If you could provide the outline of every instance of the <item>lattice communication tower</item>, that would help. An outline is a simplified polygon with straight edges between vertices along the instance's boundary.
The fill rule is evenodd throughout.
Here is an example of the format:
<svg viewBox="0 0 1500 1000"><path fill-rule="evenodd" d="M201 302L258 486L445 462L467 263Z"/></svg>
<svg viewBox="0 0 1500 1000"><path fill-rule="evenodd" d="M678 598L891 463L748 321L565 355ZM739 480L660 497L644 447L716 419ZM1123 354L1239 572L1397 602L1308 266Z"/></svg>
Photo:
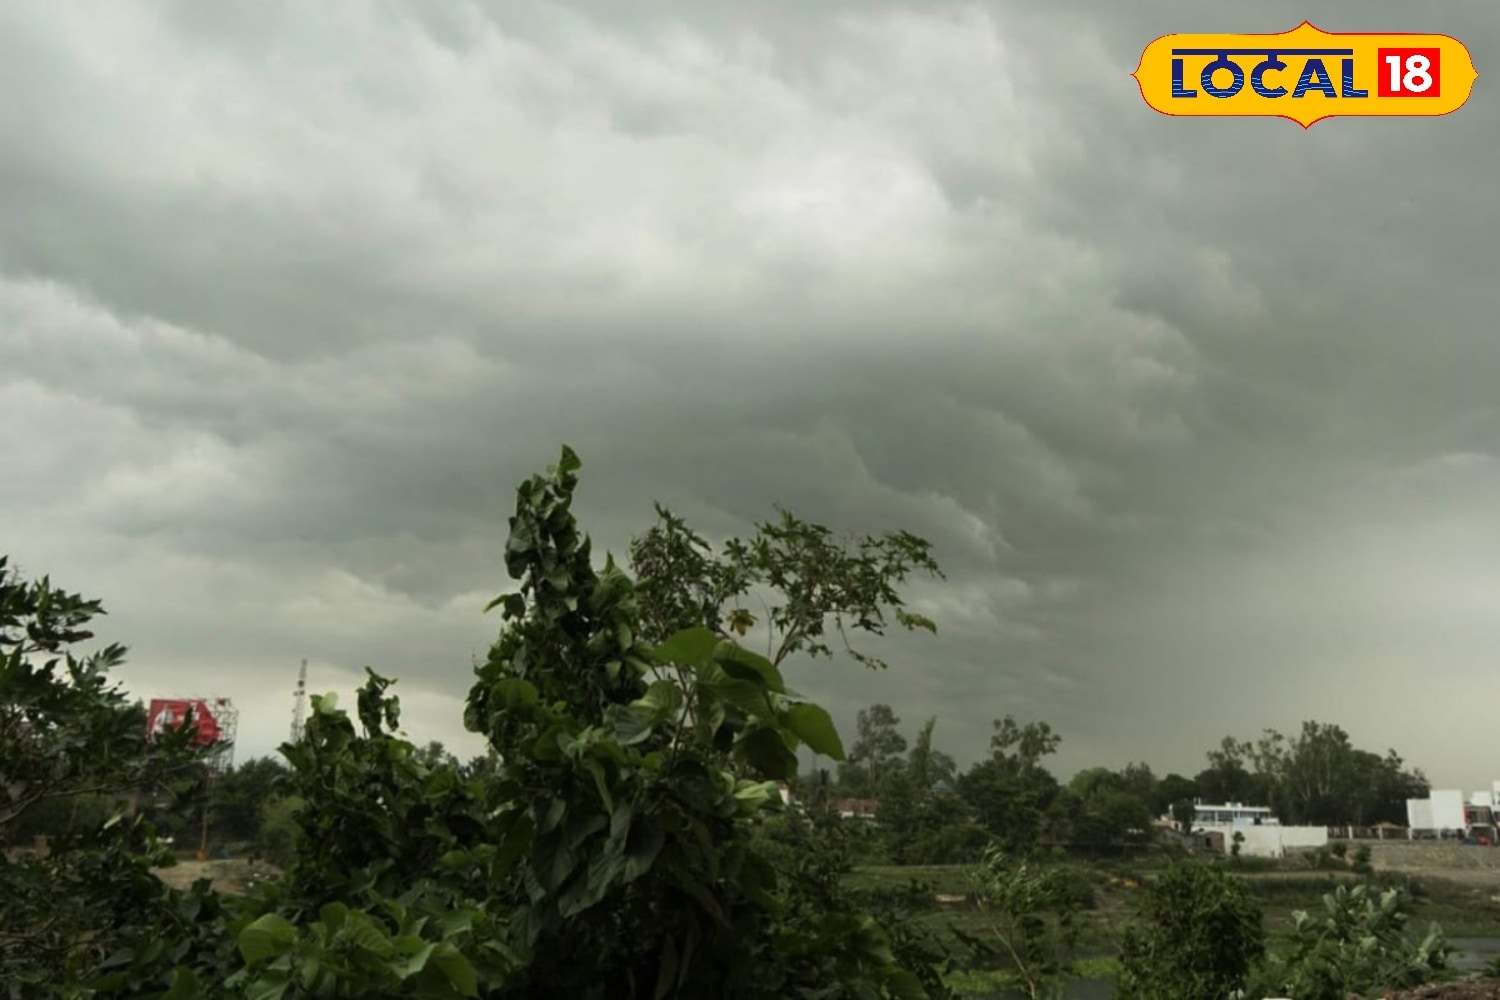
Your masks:
<svg viewBox="0 0 1500 1000"><path fill-rule="evenodd" d="M294 703L290 733L290 742L295 744L301 741L305 727L307 661L304 657L301 663L297 684L294 694Z"/></svg>

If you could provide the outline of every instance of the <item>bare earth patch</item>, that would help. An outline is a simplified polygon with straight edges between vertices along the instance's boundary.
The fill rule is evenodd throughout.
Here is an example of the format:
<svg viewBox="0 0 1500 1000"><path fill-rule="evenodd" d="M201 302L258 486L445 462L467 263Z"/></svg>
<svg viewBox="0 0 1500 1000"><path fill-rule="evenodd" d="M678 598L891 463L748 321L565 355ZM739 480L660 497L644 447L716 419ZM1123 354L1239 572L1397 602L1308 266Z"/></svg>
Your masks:
<svg viewBox="0 0 1500 1000"><path fill-rule="evenodd" d="M185 890L198 880L204 878L210 879L213 891L223 895L242 895L256 879L277 878L280 874L279 870L263 862L253 863L243 859L230 860L180 861L177 865L156 870L157 876L166 884L175 888Z"/></svg>

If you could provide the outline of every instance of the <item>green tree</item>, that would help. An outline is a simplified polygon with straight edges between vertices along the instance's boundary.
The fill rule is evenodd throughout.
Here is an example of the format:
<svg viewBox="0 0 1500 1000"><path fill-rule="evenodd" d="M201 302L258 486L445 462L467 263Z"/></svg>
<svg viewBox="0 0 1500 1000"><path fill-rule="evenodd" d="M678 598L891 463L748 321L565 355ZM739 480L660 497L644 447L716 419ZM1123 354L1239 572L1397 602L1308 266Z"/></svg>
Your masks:
<svg viewBox="0 0 1500 1000"><path fill-rule="evenodd" d="M957 770L956 763L950 755L934 747L933 736L937 720L935 716L926 721L912 744L907 761L908 768L917 787L931 790L938 784L950 786L956 781Z"/></svg>
<svg viewBox="0 0 1500 1000"><path fill-rule="evenodd" d="M755 627L766 632L766 657L778 667L793 655L831 657L830 628L846 655L871 668L885 668L886 661L854 645L851 633L882 637L893 620L901 629L937 632L933 621L908 609L899 588L916 572L941 579L943 573L931 554L931 542L905 531L840 539L824 525L807 522L782 509L776 520L757 524L749 539L731 538L717 550L678 516L659 503L655 505L656 523L630 543L627 563L637 579L640 636L655 643L684 628L703 626L722 636L743 638ZM845 790L846 794L872 795L880 776L872 771ZM765 612L759 618L744 605L754 591Z"/></svg>
<svg viewBox="0 0 1500 1000"><path fill-rule="evenodd" d="M1142 892L1136 919L1126 928L1122 940L1117 995L1120 1000L1223 1000L1243 988L1265 953L1265 934L1262 915L1243 883L1225 871L1197 863L1180 862L1170 867Z"/></svg>
<svg viewBox="0 0 1500 1000"><path fill-rule="evenodd" d="M1172 772L1162 779L1158 785L1156 796L1152 804L1153 814L1160 816L1171 812L1175 815L1180 803L1193 804L1201 795L1195 781Z"/></svg>
<svg viewBox="0 0 1500 1000"><path fill-rule="evenodd" d="M496 599L505 624L477 673L466 707L465 726L487 738L492 754L484 776L429 764L397 732L400 708L387 680L372 673L356 704L360 731L330 698L314 698L305 741L283 749L295 771L297 851L275 911L251 924L249 983L268 992L296 983L345 995L476 995L493 998L774 997L923 995L923 971L898 964L891 937L869 915L830 896L825 882L782 880L762 834L763 817L780 805L775 783L793 778L800 745L840 760L844 750L826 712L788 692L776 666L701 624L647 645L638 588L609 558L599 571L571 512L579 462L566 448L559 465L519 488L506 549L507 568L520 590ZM355 932L367 945L353 967L332 944Z"/></svg>
<svg viewBox="0 0 1500 1000"><path fill-rule="evenodd" d="M877 793L886 777L901 764L901 755L907 752L907 741L899 731L900 721L888 704L876 704L858 711L856 722L856 739L852 745L847 759L840 768L840 789L850 795L872 795Z"/></svg>
<svg viewBox="0 0 1500 1000"><path fill-rule="evenodd" d="M460 765L458 759L448 751L441 741L432 740L423 746L415 750L414 757L417 762L430 769L443 768L456 768Z"/></svg>
<svg viewBox="0 0 1500 1000"><path fill-rule="evenodd" d="M79 996L84 989L144 996L173 984L175 957L162 941L190 952L200 935L193 917L201 915L212 929L218 905L201 885L188 894L169 891L152 873L153 867L171 862L149 822L131 811L127 799L135 793L174 795L201 773L199 752L191 745L192 728L148 739L142 711L108 676L124 660L125 648L113 643L85 656L74 650L92 637L91 621L105 613L100 603L54 587L49 579L26 580L0 556L0 842L7 842L32 811L67 803L70 820L45 857L0 858L0 979L16 995L41 998ZM84 816L76 806L109 803L109 812Z"/></svg>
<svg viewBox="0 0 1500 1000"><path fill-rule="evenodd" d="M296 814L304 804L303 800L294 796L274 796L263 803L259 827L256 838L268 860L276 865L284 867L290 865L295 859L297 832Z"/></svg>
<svg viewBox="0 0 1500 1000"><path fill-rule="evenodd" d="M262 835L288 862L285 878L234 902L220 901L202 882L186 895L165 889L150 869L168 861L143 820L113 821L45 861L0 866L0 976L30 996L122 995L164 1000L308 996L593 1000L714 996L737 1000L890 1000L944 996L938 957L911 928L887 926L837 883L832 863L781 871L764 835L764 821L778 811L777 783L794 779L800 747L842 761L843 745L826 711L789 691L775 661L748 651L717 629L697 624L650 641L637 587L609 558L599 570L571 511L579 460L565 447L560 464L518 488L505 553L519 591L496 598L504 623L471 688L463 721L490 744L482 767L459 768L401 738L394 682L371 671L348 713L333 696L313 696L304 738L280 748L290 773L262 814ZM66 677L51 676L61 657L37 672L29 657L87 637L80 627L98 607L41 588L11 587L0 591L0 634L6 641L0 684L2 826L46 800L151 786L183 761L199 774L186 731L145 743L142 722L99 677L120 655L114 647L89 662L66 657ZM818 650L821 633L811 616L820 589L852 628L878 632L880 623L824 586L771 615L779 656ZM772 589L796 582L774 570L792 550L819 555L818 537L784 521L759 557ZM895 589L875 579L876 597Z"/></svg>
<svg viewBox="0 0 1500 1000"><path fill-rule="evenodd" d="M915 571L942 578L928 541L905 531L839 540L826 526L802 521L784 509L777 520L758 524L753 537L726 541L719 552L661 504L656 505L657 523L631 543L628 563L638 579L642 637L656 642L685 627L704 626L719 634L743 636L758 624L767 630L767 658L778 666L796 652L813 657L830 657L829 627L839 636L845 653L866 666L884 668L886 662L851 645L848 633L854 631L883 636L890 616L901 628L937 631L931 620L908 610L898 589ZM753 588L770 595L763 622L741 605Z"/></svg>
<svg viewBox="0 0 1500 1000"><path fill-rule="evenodd" d="M1216 804L1235 802L1257 805L1270 805L1263 789L1246 765L1252 746L1226 736L1218 748L1207 753L1209 766L1197 774L1193 780L1200 797L1206 802Z"/></svg>
<svg viewBox="0 0 1500 1000"><path fill-rule="evenodd" d="M774 868L754 847L755 816L779 803L774 783L794 777L799 744L838 760L845 754L826 712L789 694L773 660L756 656L707 627L695 625L650 650L636 638L641 606L632 582L609 562L596 574L569 512L578 464L571 451L548 479L535 478L520 490L506 558L522 592L498 600L508 624L479 673L466 716L469 728L485 734L503 762L497 823L525 843L526 859L503 894L516 900L514 948L525 962L506 987L526 997L653 996L806 997L838 984L843 990L922 995L921 977L896 965L886 933L866 914L797 908L798 888L780 886ZM817 627L794 610L810 606L799 601L772 619L788 625L780 650L817 643ZM787 578L770 573L772 587L789 587Z"/></svg>
<svg viewBox="0 0 1500 1000"><path fill-rule="evenodd" d="M1029 860L1014 858L997 848L987 850L978 874L979 890L977 897L988 939L966 935L962 937L984 957L999 958L1018 990L1034 1000L1061 998L1066 981L1073 971L1072 956L1080 934L1079 917L1084 905L1065 869Z"/></svg>
<svg viewBox="0 0 1500 1000"><path fill-rule="evenodd" d="M1219 749L1209 753L1210 767L1196 777L1199 795L1213 801L1237 801L1272 807L1284 823L1317 825L1370 824L1381 821L1404 822L1406 799L1424 795L1429 785L1420 771L1409 771L1393 749L1382 756L1355 747L1346 731L1334 724L1306 721L1294 738L1267 728L1254 743L1226 737Z"/></svg>
<svg viewBox="0 0 1500 1000"><path fill-rule="evenodd" d="M290 773L282 761L273 757L261 756L244 762L214 780L211 786L210 820L214 835L221 840L250 842L259 839L263 811Z"/></svg>
<svg viewBox="0 0 1500 1000"><path fill-rule="evenodd" d="M1101 792L1123 791L1118 773L1107 768L1097 766L1078 771L1068 783L1068 790L1082 800L1086 800L1092 796Z"/></svg>
<svg viewBox="0 0 1500 1000"><path fill-rule="evenodd" d="M488 749L484 752L473 757L462 766L463 773L466 778L488 781L497 777L501 768L501 762L499 756L492 749Z"/></svg>
<svg viewBox="0 0 1500 1000"><path fill-rule="evenodd" d="M990 757L977 763L960 777L957 790L973 810L977 821L995 837L1009 853L1024 853L1035 848L1041 832L1043 820L1059 791L1057 780L1042 764L1043 758L1056 752L1060 739L1044 721L1020 725L1011 715L994 722Z"/></svg>
<svg viewBox="0 0 1500 1000"><path fill-rule="evenodd" d="M1118 774L1118 790L1139 800L1149 811L1157 798L1160 782L1148 764L1141 762L1130 762Z"/></svg>
<svg viewBox="0 0 1500 1000"><path fill-rule="evenodd" d="M1143 844L1149 840L1154 830L1154 815L1149 804L1157 795L1158 783L1148 766L1131 764L1117 772L1101 767L1088 768L1077 773L1054 801L1048 813L1054 829L1075 845L1094 849L1124 847Z"/></svg>
<svg viewBox="0 0 1500 1000"><path fill-rule="evenodd" d="M975 861L988 841L988 835L974 820L970 809L957 795L952 785L956 768L951 757L932 745L936 719L929 718L917 735L903 764L898 758L890 763L878 788L879 809L877 814L888 859L897 864L949 864Z"/></svg>

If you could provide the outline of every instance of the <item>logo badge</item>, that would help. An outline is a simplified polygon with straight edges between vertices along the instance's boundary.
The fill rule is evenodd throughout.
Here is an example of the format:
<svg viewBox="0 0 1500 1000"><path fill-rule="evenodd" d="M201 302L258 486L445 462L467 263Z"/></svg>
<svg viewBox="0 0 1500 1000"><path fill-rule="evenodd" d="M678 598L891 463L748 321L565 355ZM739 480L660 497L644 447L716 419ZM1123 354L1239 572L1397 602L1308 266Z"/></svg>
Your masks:
<svg viewBox="0 0 1500 1000"><path fill-rule="evenodd" d="M1247 116L1288 118L1307 128L1317 121L1337 116L1436 116L1454 112L1466 102L1477 74L1468 48L1452 37L1442 34L1325 32L1306 22L1293 30L1276 34L1176 34L1163 36L1147 46L1133 75L1148 106L1170 116Z"/></svg>

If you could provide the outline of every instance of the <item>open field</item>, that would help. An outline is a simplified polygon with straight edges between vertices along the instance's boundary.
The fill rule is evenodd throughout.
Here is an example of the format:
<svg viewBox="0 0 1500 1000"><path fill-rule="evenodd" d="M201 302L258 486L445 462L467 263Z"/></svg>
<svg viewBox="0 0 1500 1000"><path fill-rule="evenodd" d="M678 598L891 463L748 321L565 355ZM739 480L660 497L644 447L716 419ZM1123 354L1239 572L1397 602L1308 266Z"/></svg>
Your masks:
<svg viewBox="0 0 1500 1000"><path fill-rule="evenodd" d="M1500 867L1490 868L1465 855L1453 855L1418 844L1416 850L1396 852L1380 858L1374 880L1377 887L1401 884L1414 894L1412 929L1425 929L1429 922L1437 922L1460 951L1455 957L1456 968L1476 969L1500 950ZM974 885L971 866L872 866L859 869L849 877L852 885L902 901L915 923L929 928L963 954L956 932L985 937L985 916L973 902ZM1161 861L1077 863L1076 868L1094 887L1096 906L1089 911L1080 943L1081 972L1090 979L1108 979L1115 971L1113 958L1141 888L1162 865ZM1294 911L1321 909L1323 895L1342 884L1356 884L1366 879L1351 872L1312 871L1302 858L1289 858L1279 866L1238 872L1261 903L1273 949L1291 927ZM977 969L956 975L952 983L968 996L995 996L992 975ZM1457 992L1432 995L1460 997L1500 997L1500 993ZM1080 996L1094 996L1092 985L1079 982ZM914 881L924 886L924 893L904 892ZM1500 850L1493 850L1495 861L1500 862Z"/></svg>

